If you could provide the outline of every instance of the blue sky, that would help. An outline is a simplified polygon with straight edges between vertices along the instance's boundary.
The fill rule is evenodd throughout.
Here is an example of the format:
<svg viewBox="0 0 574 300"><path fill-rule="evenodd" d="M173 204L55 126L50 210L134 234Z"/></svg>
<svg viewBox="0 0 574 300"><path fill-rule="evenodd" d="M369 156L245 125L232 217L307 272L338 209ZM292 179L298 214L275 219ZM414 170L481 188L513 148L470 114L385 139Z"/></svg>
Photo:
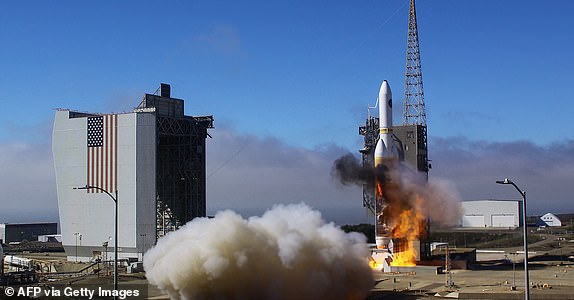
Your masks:
<svg viewBox="0 0 574 300"><path fill-rule="evenodd" d="M55 107L98 112L127 111L136 106L144 93L153 93L162 81L172 84L172 96L186 99L186 113L192 115L212 114L215 118L213 153L218 149L218 134L264 144L270 141L296 151L313 151L324 154L334 149L353 152L362 147L357 129L367 114L367 105L374 104L381 80L389 79L395 100L395 124L399 124L403 99L408 10L408 0L383 1L141 1L59 2L15 1L4 3L0 12L0 102L0 151L13 155L4 157L3 168L17 167L19 148L40 149L36 156L45 158L31 165L45 165L46 177L50 178L50 131ZM454 167L444 155L458 141L456 154L467 153L487 158L493 153L484 149L506 149L500 146L526 144L544 152L552 162L553 148L570 150L573 130L573 97L569 87L573 81L574 6L572 1L419 1L417 7L425 97L428 113L430 153L440 176L448 179L451 169L441 169L441 165ZM454 180L463 198L497 198L514 196L494 187L491 194L480 195L474 175L462 184L458 174ZM240 150L228 149L212 155L208 172ZM556 211L564 208L572 191L568 188L556 196ZM525 181L530 177L517 165L510 174ZM223 200L212 198L215 210L226 206ZM569 167L574 153L566 151L565 158ZM521 162L531 161L528 152L521 156ZM573 179L574 168L566 171L566 178ZM209 186L217 193L217 180L212 180ZM55 196L49 195L53 211ZM548 193L541 188L540 197Z"/></svg>

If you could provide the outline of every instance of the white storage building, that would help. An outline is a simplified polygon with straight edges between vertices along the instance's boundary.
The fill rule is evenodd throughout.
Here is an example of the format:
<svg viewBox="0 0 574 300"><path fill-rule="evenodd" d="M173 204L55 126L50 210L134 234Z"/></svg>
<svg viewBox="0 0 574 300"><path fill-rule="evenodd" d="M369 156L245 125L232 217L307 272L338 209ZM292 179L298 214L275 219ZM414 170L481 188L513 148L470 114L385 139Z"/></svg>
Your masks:
<svg viewBox="0 0 574 300"><path fill-rule="evenodd" d="M551 213L548 213L540 217L537 223L538 227L539 226L559 227L563 225L562 224L559 218L555 215Z"/></svg>
<svg viewBox="0 0 574 300"><path fill-rule="evenodd" d="M460 224L462 227L473 228L512 228L519 227L522 222L521 203L517 200L476 200L474 201L463 201L461 204L463 212L462 218Z"/></svg>

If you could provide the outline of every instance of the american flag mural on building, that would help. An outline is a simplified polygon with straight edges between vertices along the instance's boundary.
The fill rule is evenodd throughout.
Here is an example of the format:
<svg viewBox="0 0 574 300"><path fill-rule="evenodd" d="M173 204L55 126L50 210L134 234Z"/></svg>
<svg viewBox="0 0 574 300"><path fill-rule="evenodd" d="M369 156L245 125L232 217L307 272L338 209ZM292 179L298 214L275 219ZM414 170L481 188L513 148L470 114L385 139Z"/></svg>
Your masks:
<svg viewBox="0 0 574 300"><path fill-rule="evenodd" d="M101 188L111 193L117 190L117 178L118 138L118 114L106 115L90 117L87 118L87 185ZM87 193L101 193L101 191L94 189L88 189Z"/></svg>

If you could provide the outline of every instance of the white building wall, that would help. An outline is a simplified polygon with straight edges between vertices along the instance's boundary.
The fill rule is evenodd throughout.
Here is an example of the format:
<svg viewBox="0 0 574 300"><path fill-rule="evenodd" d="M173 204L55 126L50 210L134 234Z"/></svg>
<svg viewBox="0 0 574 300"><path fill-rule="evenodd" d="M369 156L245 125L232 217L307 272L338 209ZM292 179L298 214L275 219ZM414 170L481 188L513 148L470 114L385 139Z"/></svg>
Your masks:
<svg viewBox="0 0 574 300"><path fill-rule="evenodd" d="M97 251L103 251L102 243L108 242L108 259L113 252L114 238L114 202L106 193L89 193L85 190L76 190L72 188L85 186L87 182L87 117L69 119L69 111L57 111L54 124L52 147L56 172L59 211L63 246L69 259L75 258L77 250L81 260L91 259ZM118 114L118 160L119 246L119 257L142 257L139 253L144 249L137 246L139 236L149 237L148 247L155 243L155 228L149 225L155 223L155 119L154 113L138 113Z"/></svg>
<svg viewBox="0 0 574 300"><path fill-rule="evenodd" d="M462 227L485 227L486 224L484 215L468 214L464 214L462 220Z"/></svg>
<svg viewBox="0 0 574 300"><path fill-rule="evenodd" d="M478 201L463 201L461 204L463 212L462 219L460 223L462 227L500 227L504 228L513 227L519 227L521 219L521 210L519 201L493 200L480 200ZM478 220L484 220L481 222Z"/></svg>

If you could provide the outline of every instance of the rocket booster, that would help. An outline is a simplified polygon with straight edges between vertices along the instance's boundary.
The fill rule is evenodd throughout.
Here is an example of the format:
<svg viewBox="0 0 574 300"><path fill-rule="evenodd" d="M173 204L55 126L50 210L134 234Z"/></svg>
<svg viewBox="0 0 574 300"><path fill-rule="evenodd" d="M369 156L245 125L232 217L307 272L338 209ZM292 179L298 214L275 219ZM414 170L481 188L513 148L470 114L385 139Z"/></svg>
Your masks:
<svg viewBox="0 0 574 300"><path fill-rule="evenodd" d="M398 159L398 151L392 138L392 94L388 83L385 79L381 85L379 92L379 137L375 148L374 157L375 168L379 166L386 160L393 160Z"/></svg>

